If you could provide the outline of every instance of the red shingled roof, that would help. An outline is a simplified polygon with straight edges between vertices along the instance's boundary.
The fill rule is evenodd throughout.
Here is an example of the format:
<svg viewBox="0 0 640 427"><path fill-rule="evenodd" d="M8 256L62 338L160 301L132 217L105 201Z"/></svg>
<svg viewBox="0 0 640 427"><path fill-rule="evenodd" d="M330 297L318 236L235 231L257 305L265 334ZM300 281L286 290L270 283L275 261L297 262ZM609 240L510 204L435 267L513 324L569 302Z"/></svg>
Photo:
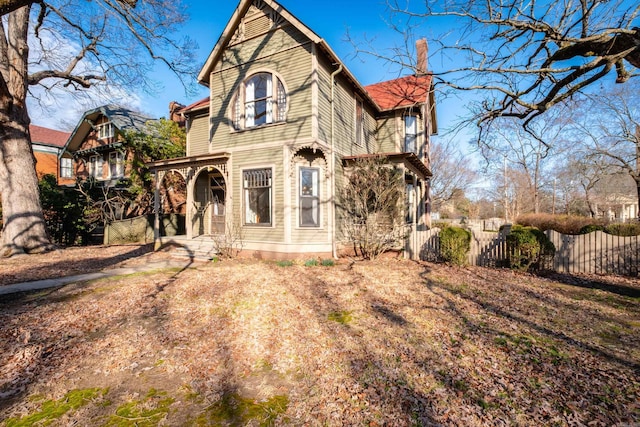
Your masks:
<svg viewBox="0 0 640 427"><path fill-rule="evenodd" d="M183 108L178 111L179 113L183 113L204 108L208 108L210 99L209 97L206 97L187 106Z"/></svg>
<svg viewBox="0 0 640 427"><path fill-rule="evenodd" d="M29 127L32 143L36 143L53 146L60 147L60 148L64 147L70 135L70 133L52 129L47 128L35 125L30 125Z"/></svg>
<svg viewBox="0 0 640 427"><path fill-rule="evenodd" d="M431 86L431 75L413 76L413 75L366 86L365 89L382 110L389 110L404 107L411 106L417 103L422 103L427 102Z"/></svg>

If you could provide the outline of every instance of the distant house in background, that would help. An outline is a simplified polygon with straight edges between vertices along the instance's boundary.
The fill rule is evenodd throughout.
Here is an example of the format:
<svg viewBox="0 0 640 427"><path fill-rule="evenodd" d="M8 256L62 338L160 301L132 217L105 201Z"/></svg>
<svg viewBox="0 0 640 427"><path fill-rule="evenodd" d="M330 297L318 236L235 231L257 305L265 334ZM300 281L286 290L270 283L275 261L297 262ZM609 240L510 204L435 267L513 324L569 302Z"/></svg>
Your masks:
<svg viewBox="0 0 640 427"><path fill-rule="evenodd" d="M71 161L73 165L73 175L80 180L94 179L99 185L112 186L122 179L128 177L127 162L131 154L126 146L123 136L124 131L144 131L148 123L157 120L134 111L115 105L106 105L85 112L74 130L67 139L64 149L60 156L60 162L66 164Z"/></svg>
<svg viewBox="0 0 640 427"><path fill-rule="evenodd" d="M61 154L70 135L70 133L34 125L30 125L30 132L34 156L36 160L36 171L39 179L48 174L55 175L58 185L66 185L75 183L72 171L71 159L61 161Z"/></svg>

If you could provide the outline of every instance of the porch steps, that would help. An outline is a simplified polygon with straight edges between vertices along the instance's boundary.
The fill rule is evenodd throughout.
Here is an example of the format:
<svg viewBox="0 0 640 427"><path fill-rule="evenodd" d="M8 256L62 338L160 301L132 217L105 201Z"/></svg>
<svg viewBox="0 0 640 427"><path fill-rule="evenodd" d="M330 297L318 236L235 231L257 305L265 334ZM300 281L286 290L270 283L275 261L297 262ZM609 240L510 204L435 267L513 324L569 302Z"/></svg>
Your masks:
<svg viewBox="0 0 640 427"><path fill-rule="evenodd" d="M211 238L205 237L200 237L192 239L188 239L182 236L174 236L172 237L162 237L160 240L161 248L168 250L172 257L181 258L187 258L195 260L206 261L212 260L217 255L217 251Z"/></svg>

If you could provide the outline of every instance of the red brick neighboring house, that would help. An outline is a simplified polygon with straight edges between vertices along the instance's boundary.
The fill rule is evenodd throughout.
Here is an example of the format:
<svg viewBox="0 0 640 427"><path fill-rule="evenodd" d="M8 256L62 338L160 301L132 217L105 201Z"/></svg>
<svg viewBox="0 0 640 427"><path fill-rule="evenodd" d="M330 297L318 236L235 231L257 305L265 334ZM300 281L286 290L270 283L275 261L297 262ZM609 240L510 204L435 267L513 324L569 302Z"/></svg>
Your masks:
<svg viewBox="0 0 640 427"><path fill-rule="evenodd" d="M56 175L58 185L70 185L75 183L75 179L73 175L72 166L70 162L61 159L61 154L70 135L70 133L35 125L30 125L30 131L33 151L36 161L36 171L39 179L48 174Z"/></svg>

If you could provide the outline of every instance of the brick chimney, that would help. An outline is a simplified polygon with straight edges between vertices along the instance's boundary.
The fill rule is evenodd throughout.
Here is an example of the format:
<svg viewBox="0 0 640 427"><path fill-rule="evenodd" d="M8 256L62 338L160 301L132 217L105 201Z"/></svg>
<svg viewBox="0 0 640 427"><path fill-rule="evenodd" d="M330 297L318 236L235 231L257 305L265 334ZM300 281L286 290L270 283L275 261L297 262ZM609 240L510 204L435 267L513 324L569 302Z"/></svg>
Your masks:
<svg viewBox="0 0 640 427"><path fill-rule="evenodd" d="M181 127L185 125L185 121L184 117L180 114L177 112L185 106L175 101L171 101L169 104L169 120L176 122Z"/></svg>
<svg viewBox="0 0 640 427"><path fill-rule="evenodd" d="M416 74L418 75L427 74L428 58L428 49L427 40L425 38L416 40L416 51L417 55Z"/></svg>

